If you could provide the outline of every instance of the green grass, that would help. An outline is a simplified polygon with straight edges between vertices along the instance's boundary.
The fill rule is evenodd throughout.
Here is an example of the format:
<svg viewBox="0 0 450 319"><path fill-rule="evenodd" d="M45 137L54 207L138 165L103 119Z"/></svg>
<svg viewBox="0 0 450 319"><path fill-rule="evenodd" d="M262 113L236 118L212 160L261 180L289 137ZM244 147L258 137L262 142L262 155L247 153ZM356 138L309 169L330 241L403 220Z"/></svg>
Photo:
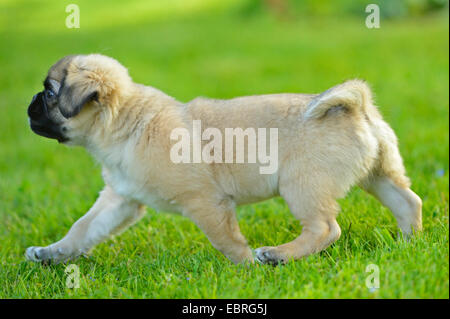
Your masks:
<svg viewBox="0 0 450 319"><path fill-rule="evenodd" d="M150 2L129 0L126 9L111 1L95 4L89 1L80 1L81 29L65 29L65 2L0 1L0 298L344 298L449 298L449 235L448 192L449 110L448 17L436 16L383 22L379 30L369 30L364 25L364 17L303 18L279 22L267 15L245 16L239 14L239 0L224 6L222 1L208 1L206 5L190 0L184 8L177 1L170 1L166 7ZM66 289L65 265L45 266L24 261L24 252L27 246L49 244L61 238L75 220L89 209L103 185L99 166L81 148L69 148L33 134L28 127L26 109L33 95L42 88L41 83L50 65L65 54L98 52L115 57L127 67L135 81L154 86L185 102L199 95L220 98L263 93L288 92L320 92L346 79L357 77L364 78L373 86L380 109L399 137L401 150L414 189L424 200L423 216L424 233L408 242L397 239L395 221L390 212L361 190L355 188L340 203L342 208L338 220L343 232L340 240L323 252L281 267L261 266L247 267L233 265L214 249L192 222L181 216L155 213L152 209L141 222L120 236L98 246L90 257L76 260L81 272L81 288ZM238 218L242 231L253 248L284 243L300 234L300 227L281 198L276 198L265 202L238 208ZM380 288L372 291L365 286L366 268L371 263L380 267Z"/></svg>

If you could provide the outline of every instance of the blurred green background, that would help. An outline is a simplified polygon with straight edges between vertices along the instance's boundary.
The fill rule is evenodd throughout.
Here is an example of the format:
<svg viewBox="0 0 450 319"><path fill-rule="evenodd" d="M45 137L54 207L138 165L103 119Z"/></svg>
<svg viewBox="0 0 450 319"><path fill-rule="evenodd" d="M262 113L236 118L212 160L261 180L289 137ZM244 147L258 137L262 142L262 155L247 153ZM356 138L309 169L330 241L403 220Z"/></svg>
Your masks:
<svg viewBox="0 0 450 319"><path fill-rule="evenodd" d="M448 298L449 280L448 176L449 126L448 1L433 0L305 1L260 0L70 1L40 1L0 0L0 298L22 297L31 298L102 297L176 298ZM33 95L42 89L42 83L49 67L64 55L95 52L114 57L126 66L135 81L158 88L182 101L187 101L197 96L228 98L245 95L287 92L318 93L347 79L358 77L369 81L375 93L376 103L399 137L401 150L414 189L424 200L424 233L408 243L396 239L397 228L390 212L359 189L355 189L340 202L342 209L338 221L343 231L341 239L325 251L300 261L276 268L261 266L248 269L232 265L211 247L204 235L188 220L179 216L157 214L150 209L143 221L119 237L98 246L90 258L77 260L82 276L81 289L65 288L64 265L46 267L26 262L23 255L27 246L49 244L61 238L76 219L90 208L103 184L99 167L83 149L66 147L33 134L28 126L26 109ZM240 226L252 247L281 244L296 237L301 229L281 198L237 209ZM365 266L373 263L379 265L381 272L380 289L371 290L365 286ZM365 7L370 3L379 4L381 14L380 29L367 29ZM76 2L80 9L80 29L66 29L66 5Z"/></svg>

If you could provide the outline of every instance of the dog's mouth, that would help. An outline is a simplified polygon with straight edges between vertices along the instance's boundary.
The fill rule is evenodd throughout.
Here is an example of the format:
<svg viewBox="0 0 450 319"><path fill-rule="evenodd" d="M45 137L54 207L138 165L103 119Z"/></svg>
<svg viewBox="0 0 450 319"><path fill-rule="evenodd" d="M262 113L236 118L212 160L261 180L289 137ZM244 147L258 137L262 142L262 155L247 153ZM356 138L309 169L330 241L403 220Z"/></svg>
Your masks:
<svg viewBox="0 0 450 319"><path fill-rule="evenodd" d="M68 141L68 138L62 136L60 132L47 126L42 125L31 119L29 119L30 124L30 128L31 128L33 132L41 136L53 139L56 139L59 143L63 143Z"/></svg>
<svg viewBox="0 0 450 319"><path fill-rule="evenodd" d="M62 135L59 125L55 123L50 119L48 110L42 91L34 96L29 107L27 112L29 117L29 123L31 128L33 132L37 134L48 138L55 139L61 143L68 141L68 139Z"/></svg>

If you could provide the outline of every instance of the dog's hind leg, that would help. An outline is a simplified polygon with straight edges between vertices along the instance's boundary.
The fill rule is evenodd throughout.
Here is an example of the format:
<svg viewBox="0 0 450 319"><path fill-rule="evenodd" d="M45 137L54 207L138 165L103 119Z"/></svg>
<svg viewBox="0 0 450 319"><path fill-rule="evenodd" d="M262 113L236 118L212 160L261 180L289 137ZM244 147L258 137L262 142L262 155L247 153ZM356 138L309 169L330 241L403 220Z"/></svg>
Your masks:
<svg viewBox="0 0 450 319"><path fill-rule="evenodd" d="M405 172L402 158L399 151L395 134L391 128L383 121L377 120L373 128L379 140L379 152L377 162L372 171L368 176L359 183L362 188L375 197L385 206L390 209L396 218L399 226L404 235L408 235L415 231L420 231L422 228L422 202L419 196L410 189L410 182Z"/></svg>
<svg viewBox="0 0 450 319"><path fill-rule="evenodd" d="M137 202L128 200L117 194L108 186L106 186L95 203L89 211L73 225L65 237L57 242L45 247L29 247L26 251L26 256L29 260L41 262L59 262L69 260L89 251L92 247L113 235L122 231L140 219L145 213L145 207Z"/></svg>
<svg viewBox="0 0 450 319"><path fill-rule="evenodd" d="M301 235L291 242L275 247L262 247L255 250L257 260L263 263L273 264L284 263L291 259L298 259L324 249L334 242L340 237L341 231L336 219L338 209L338 205L335 200L326 192L319 193L306 186L302 187L301 183L288 183L285 187L280 189L280 194L286 201L292 213L300 220L303 227Z"/></svg>
<svg viewBox="0 0 450 319"><path fill-rule="evenodd" d="M405 235L409 235L422 229L422 202L419 196L412 191L406 184L400 184L393 179L386 176L379 176L375 175L365 180L361 185L361 187L378 199L383 205L390 209L394 215L401 230Z"/></svg>

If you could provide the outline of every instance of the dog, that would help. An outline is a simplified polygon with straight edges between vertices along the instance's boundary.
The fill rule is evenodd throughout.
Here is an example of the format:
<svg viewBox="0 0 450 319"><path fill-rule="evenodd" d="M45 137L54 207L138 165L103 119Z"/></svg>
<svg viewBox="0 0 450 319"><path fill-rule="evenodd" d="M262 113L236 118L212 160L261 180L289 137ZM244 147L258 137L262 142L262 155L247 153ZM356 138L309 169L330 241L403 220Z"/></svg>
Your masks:
<svg viewBox="0 0 450 319"><path fill-rule="evenodd" d="M191 219L205 234L213 246L234 263L265 263L274 265L301 258L325 249L340 237L341 230L336 220L338 209L337 199L343 197L353 185L357 185L372 195L392 211L403 234L410 235L422 229L422 200L411 189L398 148L396 135L382 117L374 104L369 86L362 80L350 80L319 94L276 94L241 97L225 100L197 98L187 103L182 103L155 88L134 83L125 67L112 58L98 54L65 56L51 67L44 82L44 90L34 96L28 110L30 126L35 133L67 145L84 146L101 164L105 186L92 208L72 226L64 238L46 247L29 247L26 251L27 259L39 262L64 262L89 252L94 246L134 224L145 214L146 206L163 211L179 213ZM226 154L213 154L218 161L174 162L170 155L174 146L173 131L180 128L193 134L192 122L199 119L204 127L213 128L223 133L229 128L277 129L277 167L271 174L260 174L258 162L232 162L220 161ZM235 213L236 206L257 202L276 196L283 197L292 213L302 224L302 233L293 241L274 247L262 247L252 251L240 230Z"/></svg>

